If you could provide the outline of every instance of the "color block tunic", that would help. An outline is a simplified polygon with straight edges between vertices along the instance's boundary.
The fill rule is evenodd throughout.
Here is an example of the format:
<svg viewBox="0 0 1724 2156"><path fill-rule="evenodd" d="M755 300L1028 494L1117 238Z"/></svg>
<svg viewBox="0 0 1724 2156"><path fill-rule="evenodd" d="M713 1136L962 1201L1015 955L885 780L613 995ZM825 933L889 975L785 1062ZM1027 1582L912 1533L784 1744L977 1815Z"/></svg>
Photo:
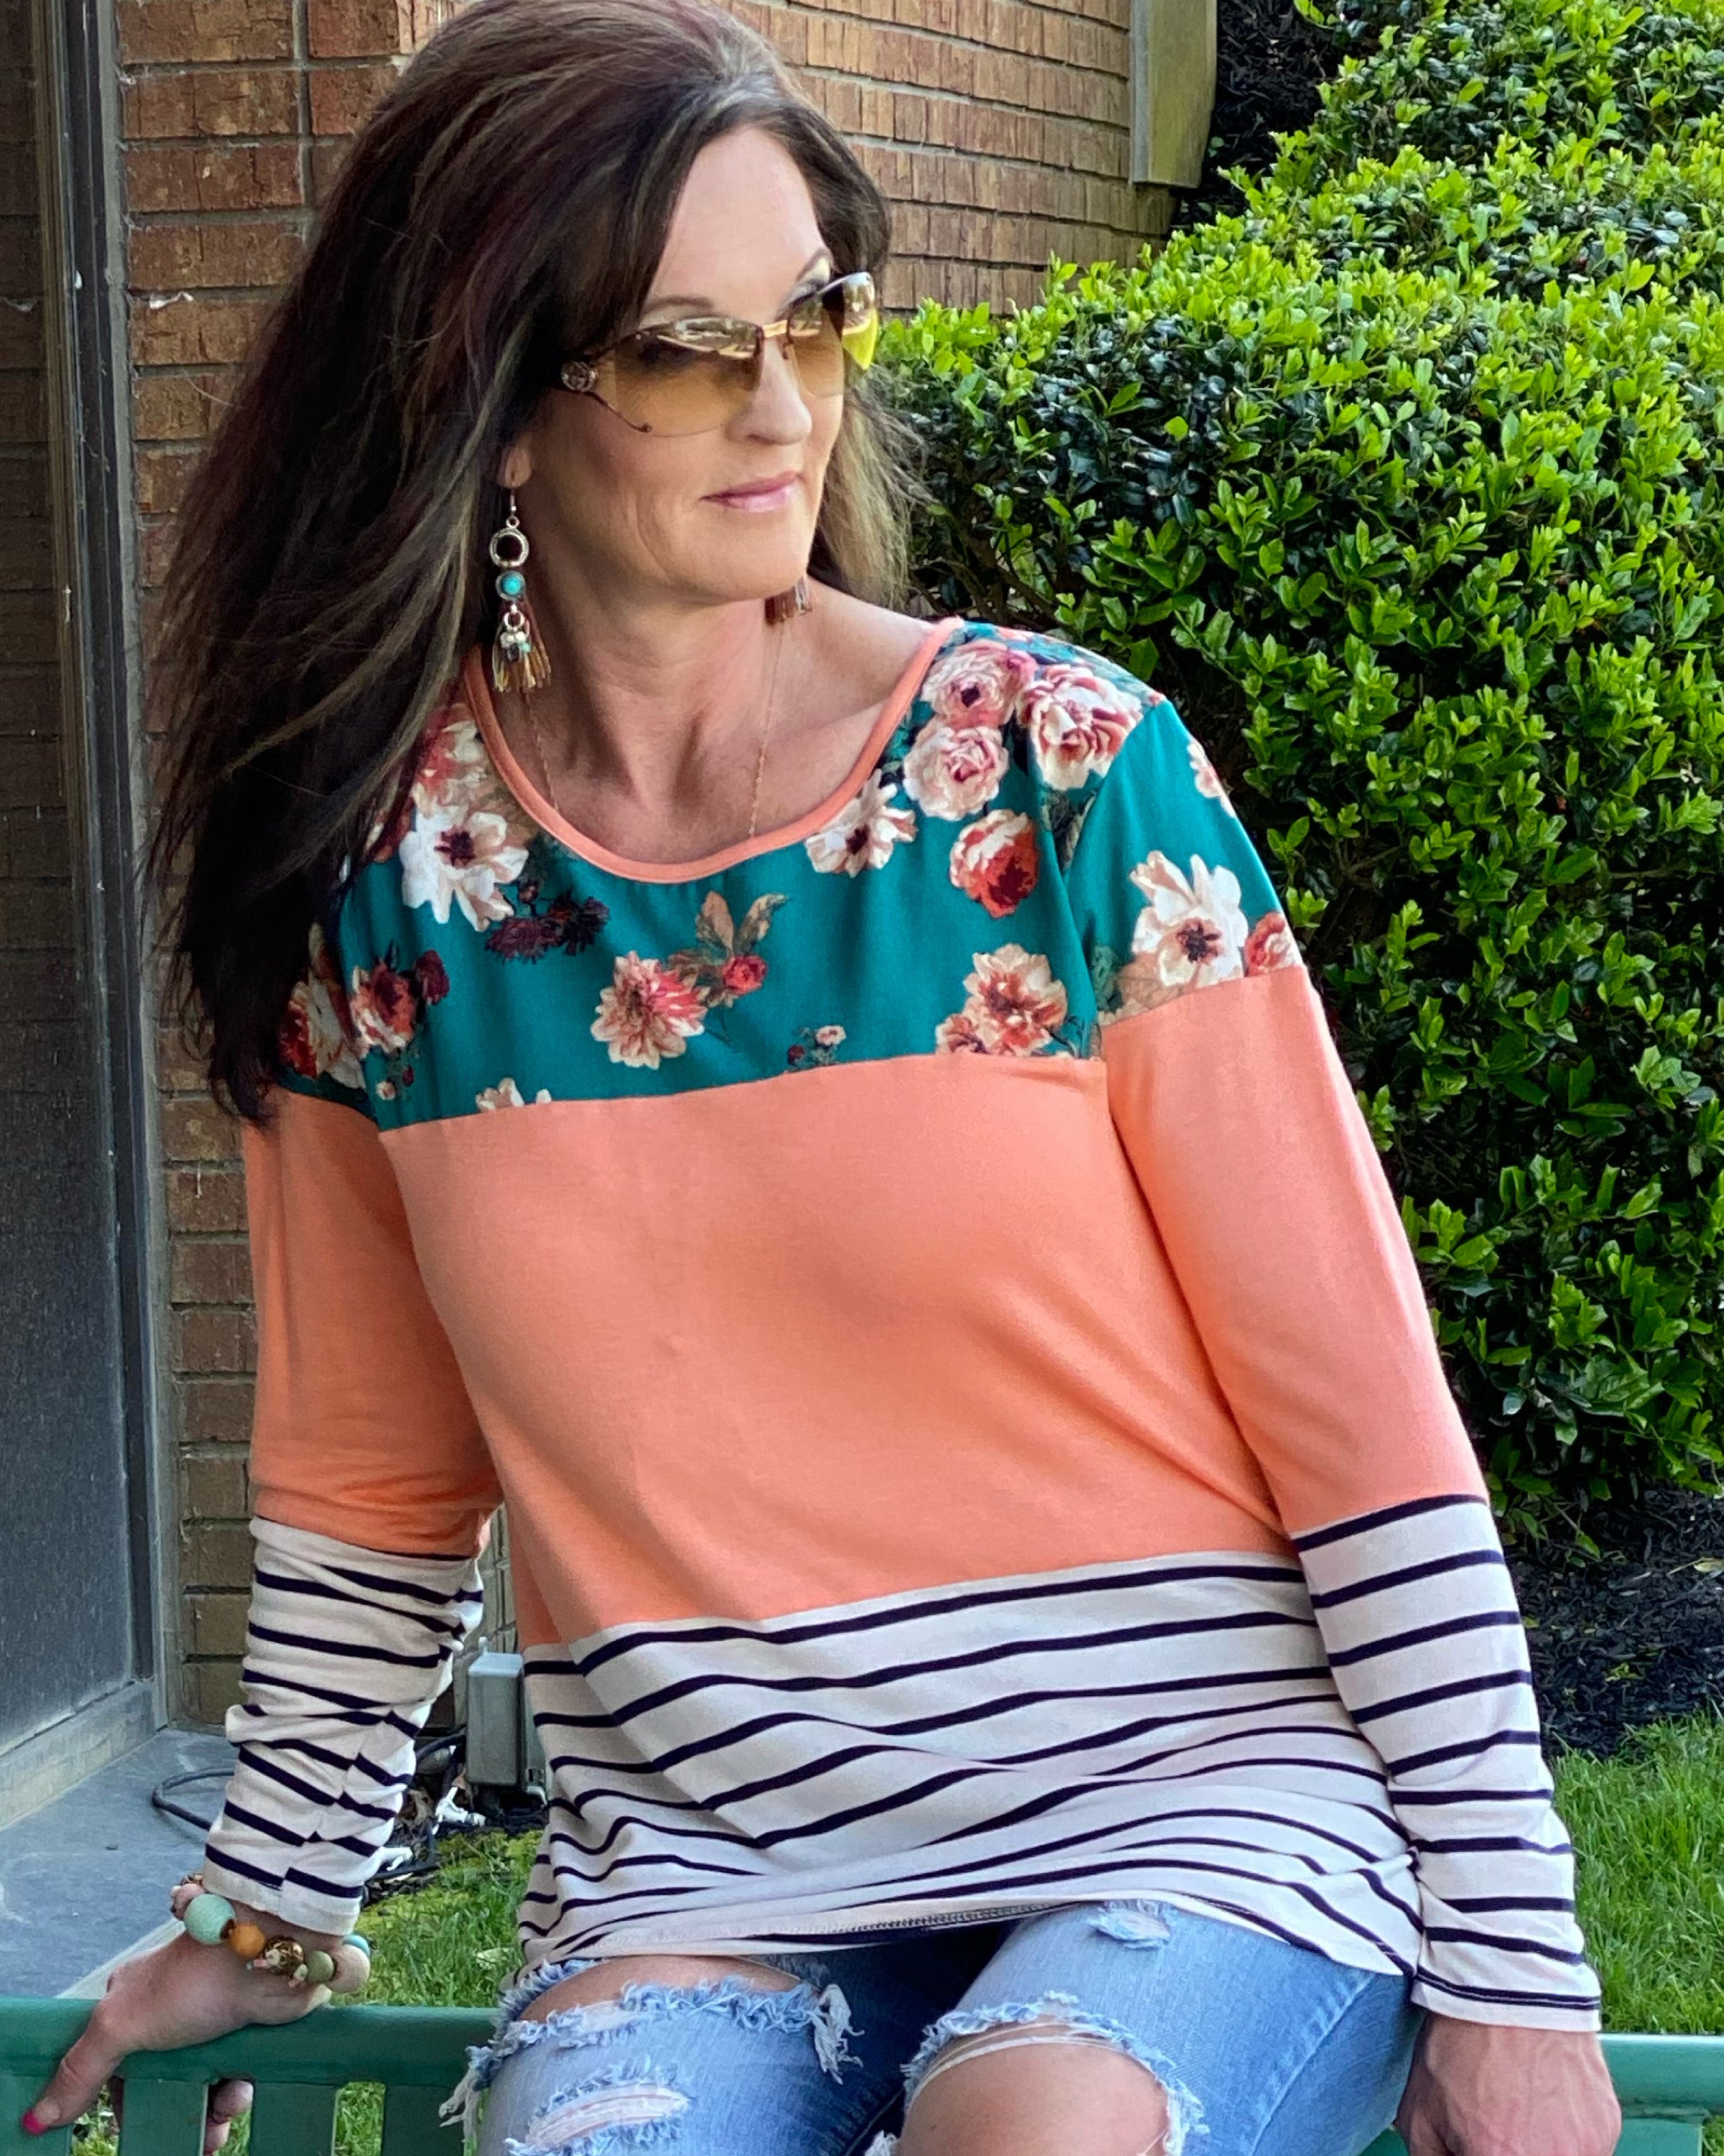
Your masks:
<svg viewBox="0 0 1724 2156"><path fill-rule="evenodd" d="M412 1766L412 1740L476 1609L475 1558L490 1513L507 1500L521 1640L552 1780L549 1822L521 1917L525 1958L787 1948L1095 1899L1161 1897L1413 1981L1418 2003L1460 2017L1587 2029L1598 2022L1510 1580L1394 1204L1275 895L1207 758L1162 696L1102 659L1057 640L951 620L933 625L842 787L799 822L687 865L630 863L576 832L532 788L500 736L475 649L430 729L403 816L377 838L291 1003L275 1122L246 1144L260 1342L254 1462L259 1552L234 1779L208 1846L211 1884L308 1925L351 1923Z"/></svg>

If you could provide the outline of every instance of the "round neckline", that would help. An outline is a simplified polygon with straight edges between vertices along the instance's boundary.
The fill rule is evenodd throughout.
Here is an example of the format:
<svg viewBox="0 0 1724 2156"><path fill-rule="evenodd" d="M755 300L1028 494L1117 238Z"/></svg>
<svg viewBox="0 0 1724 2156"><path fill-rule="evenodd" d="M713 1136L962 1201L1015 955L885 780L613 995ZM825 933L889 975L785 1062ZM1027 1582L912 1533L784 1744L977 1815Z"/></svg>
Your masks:
<svg viewBox="0 0 1724 2156"><path fill-rule="evenodd" d="M639 881L673 883L705 875L799 841L819 830L859 791L914 698L935 656L964 621L954 614L932 624L887 698L885 704L846 776L824 800L792 821L690 861L667 863L639 861L616 853L572 825L533 784L505 737L486 678L482 647L476 642L469 649L461 668L466 699L496 771L519 805L541 828L574 855L613 875Z"/></svg>

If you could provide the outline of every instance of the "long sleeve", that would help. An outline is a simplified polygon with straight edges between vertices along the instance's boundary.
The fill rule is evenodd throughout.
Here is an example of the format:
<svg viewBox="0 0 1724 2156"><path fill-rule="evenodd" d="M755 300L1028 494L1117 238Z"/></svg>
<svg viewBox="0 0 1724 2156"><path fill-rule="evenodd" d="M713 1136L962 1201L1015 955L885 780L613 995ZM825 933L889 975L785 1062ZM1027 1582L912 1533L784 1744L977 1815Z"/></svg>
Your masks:
<svg viewBox="0 0 1724 2156"><path fill-rule="evenodd" d="M1338 1691L1356 1725L1378 1753L1416 1866L1424 1937L1414 2001L1459 2019L1584 2029L1598 2025L1598 1988L1573 1916L1573 1851L1552 1802L1521 1624L1478 1466L1443 1373L1419 1275L1383 1172L1274 890L1204 757L1166 701L1139 688L1144 709L1088 804L1067 874L1074 916L1092 967L1112 1116L1219 1382L1300 1556Z"/></svg>
<svg viewBox="0 0 1724 2156"><path fill-rule="evenodd" d="M212 1887L311 1928L339 1930L351 1926L412 1776L415 1738L480 1609L476 1558L500 1494L454 1358L422 1284L395 1179L361 1095L351 1103L325 1079L314 1092L283 1086L269 1129L246 1132L248 1200L260 1337L252 1451L257 1558L240 1699L226 1722L240 1756L206 1850L205 1879Z"/></svg>

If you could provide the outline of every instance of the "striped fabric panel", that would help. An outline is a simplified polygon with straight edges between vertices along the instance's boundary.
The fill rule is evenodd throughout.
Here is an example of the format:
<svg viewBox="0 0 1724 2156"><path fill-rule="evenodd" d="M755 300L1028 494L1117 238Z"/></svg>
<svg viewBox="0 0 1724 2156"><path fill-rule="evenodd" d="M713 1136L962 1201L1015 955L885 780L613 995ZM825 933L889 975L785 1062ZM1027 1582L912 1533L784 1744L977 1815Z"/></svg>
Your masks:
<svg viewBox="0 0 1724 2156"><path fill-rule="evenodd" d="M958 1584L756 1623L692 1620L618 1627L528 1656L530 1687L552 1776L551 1816L521 1917L529 1961L664 1948L737 1953L1085 1900L1156 1897L1220 1915L1358 1967L1408 1975L1422 2005L1467 2019L1593 2026L1598 1993L1573 1917L1572 1861L1540 1753L1522 1633L1487 1507L1455 1497L1374 1513L1301 1537L1299 1566L1255 1554L1205 1554ZM336 1930L351 1922L412 1768L412 1740L479 1605L475 1568L463 1559L387 1557L262 1522L245 1699L228 1719L243 1754L205 1866L212 1886L295 1920Z"/></svg>
<svg viewBox="0 0 1724 2156"><path fill-rule="evenodd" d="M1390 1797L1414 1847L1424 1941L1414 1999L1431 2010L1462 2018L1593 2026L1599 1994L1574 1917L1573 1849L1552 1805L1521 1621L1494 1522L1481 1498L1429 1498L1330 1525L1296 1538L1331 1665L1352 1716L1387 1763Z"/></svg>
<svg viewBox="0 0 1724 2156"><path fill-rule="evenodd" d="M203 1870L208 1888L310 1928L342 1932L351 1927L413 1777L415 1740L433 1702L448 1683L454 1652L483 1608L476 1565L471 1558L382 1554L259 1518L252 1524L258 1550L240 1702L227 1715L226 1733L239 1748L239 1763L208 1840Z"/></svg>
<svg viewBox="0 0 1724 2156"><path fill-rule="evenodd" d="M552 1818L522 1915L531 1959L677 1945L720 1952L794 1944L842 1931L1065 1901L1155 1895L1203 1905L1358 1966L1411 1974L1419 1953L1418 1902L1405 1840L1387 1800L1381 1764L1338 1699L1298 1567L1258 1555L1220 1553L967 1584L754 1624L698 1621L619 1627L528 1658L530 1689L555 1784Z"/></svg>

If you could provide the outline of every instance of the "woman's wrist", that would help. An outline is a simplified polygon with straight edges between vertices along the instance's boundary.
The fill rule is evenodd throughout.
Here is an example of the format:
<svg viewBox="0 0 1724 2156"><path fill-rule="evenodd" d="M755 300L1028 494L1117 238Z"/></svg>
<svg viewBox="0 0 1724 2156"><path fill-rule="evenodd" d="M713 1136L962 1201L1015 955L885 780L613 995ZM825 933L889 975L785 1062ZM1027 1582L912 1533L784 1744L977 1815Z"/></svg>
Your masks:
<svg viewBox="0 0 1724 2156"><path fill-rule="evenodd" d="M294 1984L346 1994L362 1990L370 1974L370 1948L358 1933L341 1933L314 1929L208 1890L199 1873L184 1877L172 1891L169 1904L191 1939L202 1947L228 1952L242 1966L283 1976Z"/></svg>

